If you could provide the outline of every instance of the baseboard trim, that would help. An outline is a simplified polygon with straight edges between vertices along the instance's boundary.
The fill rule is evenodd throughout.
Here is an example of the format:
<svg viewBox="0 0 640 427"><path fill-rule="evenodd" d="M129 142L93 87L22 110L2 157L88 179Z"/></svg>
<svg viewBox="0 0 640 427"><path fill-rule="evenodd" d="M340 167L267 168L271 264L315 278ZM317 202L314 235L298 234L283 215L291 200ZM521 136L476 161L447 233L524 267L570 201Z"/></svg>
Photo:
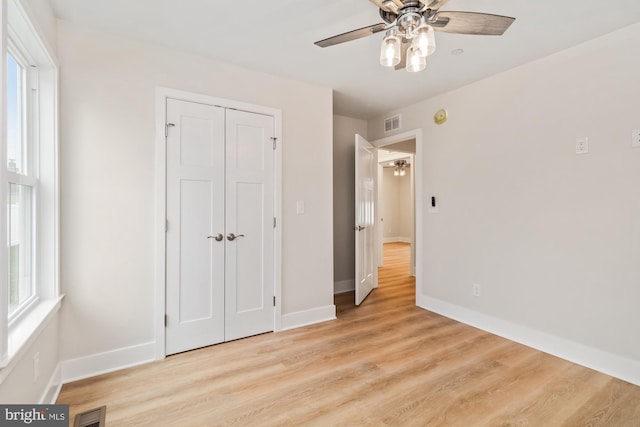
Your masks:
<svg viewBox="0 0 640 427"><path fill-rule="evenodd" d="M383 243L411 243L411 238L409 237L387 237L383 238Z"/></svg>
<svg viewBox="0 0 640 427"><path fill-rule="evenodd" d="M71 382L119 370L151 362L155 360L155 343L151 342L134 346L114 350L74 359L62 361L60 364L60 379L62 385Z"/></svg>
<svg viewBox="0 0 640 427"><path fill-rule="evenodd" d="M39 404L55 404L59 394L62 387L61 374L61 365L59 362L53 373L41 398L40 399Z"/></svg>
<svg viewBox="0 0 640 427"><path fill-rule="evenodd" d="M348 279L350 280L345 280L337 282L334 283L334 294L340 294L350 292L355 290L355 280L353 279Z"/></svg>
<svg viewBox="0 0 640 427"><path fill-rule="evenodd" d="M311 309L282 315L282 330L287 330L301 327L336 319L336 309L335 305L331 305L327 306Z"/></svg>
<svg viewBox="0 0 640 427"><path fill-rule="evenodd" d="M631 383L640 386L640 362L632 360L569 340L478 312L437 299L418 294L417 305L422 308L502 337L580 365Z"/></svg>

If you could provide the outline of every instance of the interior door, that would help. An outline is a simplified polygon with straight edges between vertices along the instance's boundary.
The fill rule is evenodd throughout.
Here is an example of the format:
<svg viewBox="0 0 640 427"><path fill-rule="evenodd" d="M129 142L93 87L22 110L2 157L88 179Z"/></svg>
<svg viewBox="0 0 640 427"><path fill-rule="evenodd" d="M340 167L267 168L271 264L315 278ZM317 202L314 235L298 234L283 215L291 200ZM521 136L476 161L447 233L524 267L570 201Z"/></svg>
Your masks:
<svg viewBox="0 0 640 427"><path fill-rule="evenodd" d="M221 239L224 232L225 158L225 112L223 108L176 100L167 99L167 122L173 126L167 135L167 228L166 299L167 303L166 354L172 354L217 343L224 341L224 277L225 241Z"/></svg>
<svg viewBox="0 0 640 427"><path fill-rule="evenodd" d="M226 154L227 186L226 203L226 315L225 337L227 341L273 330L274 320L274 157L273 137L274 133L274 118L269 116L227 109Z"/></svg>
<svg viewBox="0 0 640 427"><path fill-rule="evenodd" d="M361 136L356 134L355 139L355 243L355 256L356 260L355 271L355 304L360 305L370 292L378 286L377 266L375 256L374 226L375 222L375 173L376 161L375 148L365 139Z"/></svg>
<svg viewBox="0 0 640 427"><path fill-rule="evenodd" d="M167 99L167 122L171 127L167 134L167 214L166 355L274 330L274 151L273 145L274 117L184 101Z"/></svg>

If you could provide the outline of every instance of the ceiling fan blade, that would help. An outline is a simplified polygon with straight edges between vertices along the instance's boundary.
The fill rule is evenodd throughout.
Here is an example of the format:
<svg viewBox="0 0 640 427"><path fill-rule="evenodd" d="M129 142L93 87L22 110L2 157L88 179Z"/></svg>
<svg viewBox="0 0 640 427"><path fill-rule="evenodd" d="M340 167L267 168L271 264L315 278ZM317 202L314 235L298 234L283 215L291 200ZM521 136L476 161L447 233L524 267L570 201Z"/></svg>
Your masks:
<svg viewBox="0 0 640 427"><path fill-rule="evenodd" d="M432 10L435 11L446 4L449 0L421 0L421 2L425 4L427 8Z"/></svg>
<svg viewBox="0 0 640 427"><path fill-rule="evenodd" d="M502 35L516 19L514 18L505 16L481 13L469 12L464 12L442 11L435 15L436 21L430 24L437 31L460 34L483 35Z"/></svg>
<svg viewBox="0 0 640 427"><path fill-rule="evenodd" d="M323 48L350 41L369 36L378 32L382 31L387 28L387 24L380 23L348 32L325 39L315 42L316 45Z"/></svg>

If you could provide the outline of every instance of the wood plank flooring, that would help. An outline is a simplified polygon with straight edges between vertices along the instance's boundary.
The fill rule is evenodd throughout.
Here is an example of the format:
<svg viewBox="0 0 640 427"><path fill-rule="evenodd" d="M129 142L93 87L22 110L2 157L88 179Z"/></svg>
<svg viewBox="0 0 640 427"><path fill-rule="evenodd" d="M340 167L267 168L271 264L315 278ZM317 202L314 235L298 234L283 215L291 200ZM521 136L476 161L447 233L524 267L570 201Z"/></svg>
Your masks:
<svg viewBox="0 0 640 427"><path fill-rule="evenodd" d="M380 286L357 308L353 306L353 292L336 296L338 320L289 331L262 335L176 355L162 361L64 385L57 403L70 404L71 422L76 413L106 404L108 426L496 426L640 426L640 387L635 386L415 307L415 280L409 276L408 255L409 246L405 244L385 244L385 267L380 269Z"/></svg>

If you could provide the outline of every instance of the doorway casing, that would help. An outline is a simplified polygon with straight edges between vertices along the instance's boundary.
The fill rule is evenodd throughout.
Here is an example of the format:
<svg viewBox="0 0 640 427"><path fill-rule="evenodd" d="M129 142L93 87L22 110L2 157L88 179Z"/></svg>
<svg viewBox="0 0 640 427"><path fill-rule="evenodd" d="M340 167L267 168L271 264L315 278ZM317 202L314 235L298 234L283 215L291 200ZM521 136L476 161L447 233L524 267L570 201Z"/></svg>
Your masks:
<svg viewBox="0 0 640 427"><path fill-rule="evenodd" d="M194 93L161 87L156 87L156 111L155 176L155 216L154 233L155 237L154 312L155 361L165 359L165 328L166 296L165 292L166 280L166 170L167 159L166 148L166 100L169 98L273 116L275 124L275 132L276 140L274 174L274 207L276 222L274 241L274 293L275 297L274 332L282 329L281 283L282 271L282 227L280 226L282 215L282 112L278 109L250 104Z"/></svg>

